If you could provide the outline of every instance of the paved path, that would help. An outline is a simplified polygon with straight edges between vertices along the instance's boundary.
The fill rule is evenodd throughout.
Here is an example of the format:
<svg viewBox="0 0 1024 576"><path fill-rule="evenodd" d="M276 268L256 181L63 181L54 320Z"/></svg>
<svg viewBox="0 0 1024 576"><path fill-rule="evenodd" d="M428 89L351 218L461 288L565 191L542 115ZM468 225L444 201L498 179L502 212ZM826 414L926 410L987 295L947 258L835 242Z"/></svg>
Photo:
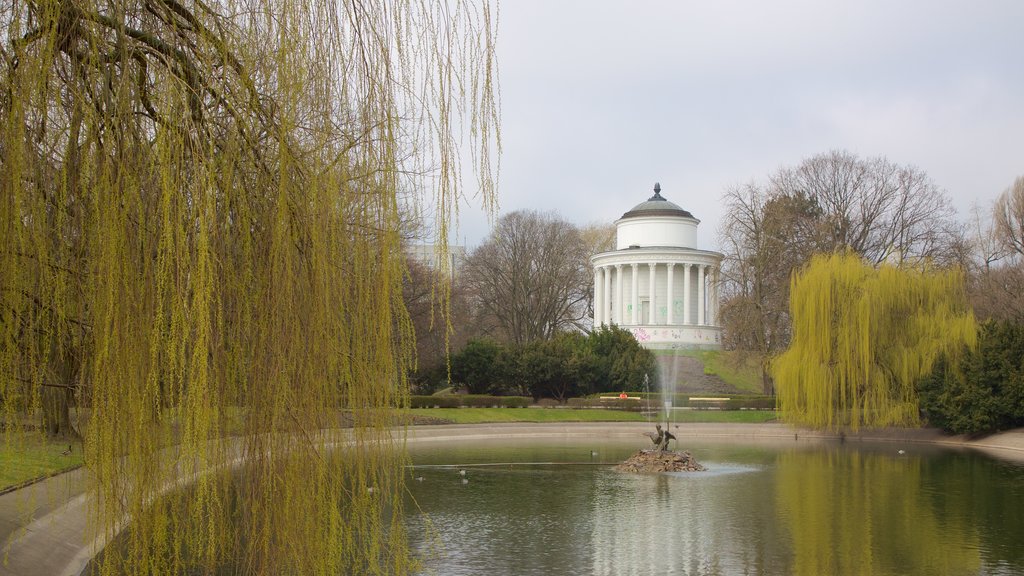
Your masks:
<svg viewBox="0 0 1024 576"><path fill-rule="evenodd" d="M70 563L73 558L83 553L88 532L87 506L90 499L88 493L91 482L89 472L83 467L33 484L25 488L0 496L0 538L4 539L3 561L0 565L0 575L22 576L68 574L77 574L81 571L62 572L63 567Z"/></svg>
<svg viewBox="0 0 1024 576"><path fill-rule="evenodd" d="M0 497L0 537L3 541L4 560L0 565L0 576L79 576L95 552L95 541L89 530L90 478L88 471L83 468L53 477ZM509 424L420 426L409 428L408 443L454 442L499 438L625 436L633 437L650 430L648 423L562 423L558 424ZM846 441L888 441L906 443L924 443L971 447L998 457L1024 464L1024 428L972 440L956 436L946 436L935 430L907 430L893 429L865 431L844 436ZM672 430L684 446L687 439L740 439L762 442L811 442L839 438L834 434L794 429L782 424L681 424Z"/></svg>

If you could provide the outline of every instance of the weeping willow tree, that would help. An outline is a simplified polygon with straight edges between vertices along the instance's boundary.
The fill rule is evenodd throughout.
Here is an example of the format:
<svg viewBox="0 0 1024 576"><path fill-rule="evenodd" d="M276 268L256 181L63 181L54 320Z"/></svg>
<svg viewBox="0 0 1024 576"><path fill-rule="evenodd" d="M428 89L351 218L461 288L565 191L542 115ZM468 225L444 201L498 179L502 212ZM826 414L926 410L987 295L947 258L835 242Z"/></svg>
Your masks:
<svg viewBox="0 0 1024 576"><path fill-rule="evenodd" d="M917 425L919 421L915 382L927 374L939 356L956 354L964 344L974 345L977 333L975 320L966 300L965 287L960 271L950 270L897 268L889 265L871 267L853 254L818 255L792 279L790 302L793 330L791 346L771 364L778 391L778 404L784 418L793 423L822 428Z"/></svg>
<svg viewBox="0 0 1024 576"><path fill-rule="evenodd" d="M346 0L15 0L0 8L0 270L0 407L7 438L42 431L83 436L87 465L97 478L96 541L103 544L129 520L131 530L104 557L101 573L406 574L411 568L400 515L405 457L393 438L394 407L404 404L412 334L401 299L403 264L398 228L404 192L427 190L425 200L437 208L441 246L461 192L459 134L469 135L484 204L494 203L491 148L498 144L492 13L486 2L412 0L370 4ZM188 499L166 497L186 484Z"/></svg>

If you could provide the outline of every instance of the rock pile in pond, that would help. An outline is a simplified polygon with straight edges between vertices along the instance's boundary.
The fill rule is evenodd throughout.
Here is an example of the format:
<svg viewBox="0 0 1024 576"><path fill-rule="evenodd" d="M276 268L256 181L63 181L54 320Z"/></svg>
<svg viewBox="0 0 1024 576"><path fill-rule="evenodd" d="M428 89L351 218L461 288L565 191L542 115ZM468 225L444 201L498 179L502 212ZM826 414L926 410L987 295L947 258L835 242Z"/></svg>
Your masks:
<svg viewBox="0 0 1024 576"><path fill-rule="evenodd" d="M704 471L707 469L696 461L688 451L681 452L650 450L640 450L622 463L616 466L616 470L624 472L641 473L675 472L686 471Z"/></svg>

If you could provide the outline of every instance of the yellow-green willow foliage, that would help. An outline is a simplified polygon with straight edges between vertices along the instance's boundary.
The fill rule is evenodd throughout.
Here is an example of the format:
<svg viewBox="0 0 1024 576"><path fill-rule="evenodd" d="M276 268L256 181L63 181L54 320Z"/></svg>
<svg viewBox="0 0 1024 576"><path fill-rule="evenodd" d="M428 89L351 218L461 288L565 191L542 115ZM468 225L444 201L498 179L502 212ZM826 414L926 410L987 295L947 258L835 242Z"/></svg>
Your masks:
<svg viewBox="0 0 1024 576"><path fill-rule="evenodd" d="M0 8L0 380L0 403L8 436L43 426L53 433L80 433L100 493L95 538L102 544L128 519L130 530L104 557L101 573L154 574L230 572L266 574L404 574L411 570L402 524L403 453L395 442L393 408L406 402L405 371L411 361L411 328L401 302L402 253L398 231L402 192L434 190L442 245L460 193L458 139L469 134L483 202L493 204L491 148L498 143L492 12L486 2L400 0L386 3L308 0L15 0ZM168 492L187 485L189 497L179 506Z"/></svg>
<svg viewBox="0 0 1024 576"><path fill-rule="evenodd" d="M886 264L874 269L853 254L818 255L792 279L790 303L793 330L791 346L772 363L780 410L787 421L812 427L907 426L919 423L915 381L929 372L939 355L954 354L965 344L973 345L976 340L976 322L967 304L961 272L953 270L895 268Z"/></svg>

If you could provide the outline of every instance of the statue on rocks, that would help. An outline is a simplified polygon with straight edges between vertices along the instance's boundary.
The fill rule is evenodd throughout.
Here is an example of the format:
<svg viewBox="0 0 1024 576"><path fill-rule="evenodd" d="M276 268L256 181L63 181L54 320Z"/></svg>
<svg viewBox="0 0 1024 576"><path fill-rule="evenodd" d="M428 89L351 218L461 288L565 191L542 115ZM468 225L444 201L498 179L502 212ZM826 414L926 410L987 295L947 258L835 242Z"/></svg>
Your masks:
<svg viewBox="0 0 1024 576"><path fill-rule="evenodd" d="M657 448L660 453L668 450L669 442L671 440L675 440L676 438L673 434L666 429L664 431L661 425L657 423L656 428L657 432L646 432L645 435L649 437Z"/></svg>
<svg viewBox="0 0 1024 576"><path fill-rule="evenodd" d="M664 432L662 442L658 450L663 452L668 450L670 440L674 440L677 438L673 434L666 429Z"/></svg>
<svg viewBox="0 0 1024 576"><path fill-rule="evenodd" d="M652 441L654 445L660 449L662 443L664 439L664 433L660 424L657 424L656 427L657 432L645 432L644 434L649 437Z"/></svg>
<svg viewBox="0 0 1024 576"><path fill-rule="evenodd" d="M695 471L703 471L707 469L696 461L688 451L680 452L668 451L669 441L677 439L668 429L664 429L658 424L655 432L647 432L643 433L650 439L657 449L641 450L622 463L616 466L616 470L637 473Z"/></svg>

